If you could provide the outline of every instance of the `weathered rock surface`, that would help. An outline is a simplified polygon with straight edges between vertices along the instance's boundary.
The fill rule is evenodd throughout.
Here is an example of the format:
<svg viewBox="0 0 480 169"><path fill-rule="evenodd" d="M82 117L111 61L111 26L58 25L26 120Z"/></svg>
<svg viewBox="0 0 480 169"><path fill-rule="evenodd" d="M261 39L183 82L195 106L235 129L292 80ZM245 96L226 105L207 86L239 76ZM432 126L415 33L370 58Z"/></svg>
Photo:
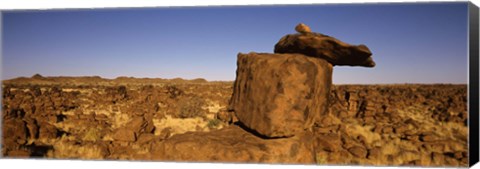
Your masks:
<svg viewBox="0 0 480 169"><path fill-rule="evenodd" d="M174 136L156 145L153 152L153 160L170 161L201 162L220 162L263 163L281 163L310 164L314 162L313 142L312 141L313 137L311 132L307 132L290 138L264 139L258 137L235 125L233 125L223 129L209 132L192 132Z"/></svg>
<svg viewBox="0 0 480 169"><path fill-rule="evenodd" d="M55 126L51 124L46 122L43 122L38 125L40 126L39 133L39 138L47 138L49 139L56 138L58 134L58 130Z"/></svg>
<svg viewBox="0 0 480 169"><path fill-rule="evenodd" d="M300 25L295 28L300 33L294 34L290 34L283 37L278 42L275 46L274 53L297 53L318 58L324 59L335 65L361 66L370 67L374 67L375 63L371 57L372 54L368 47L364 45L351 45L329 36L314 32L310 32L310 28Z"/></svg>
<svg viewBox="0 0 480 169"><path fill-rule="evenodd" d="M25 123L25 122L20 119L7 119L3 121L2 135L4 136L2 142L5 144L9 144L16 145L23 144L26 142L27 136L27 129Z"/></svg>
<svg viewBox="0 0 480 169"><path fill-rule="evenodd" d="M327 100L332 79L332 65L326 61L321 59L306 56L299 54L276 54L251 53L247 54L239 54L237 64L237 74L232 99L231 97L230 108L234 110L239 121L249 128L267 137L290 137L302 132L306 129L310 128L318 117L325 113L328 104Z"/></svg>
<svg viewBox="0 0 480 169"><path fill-rule="evenodd" d="M113 139L119 141L123 141L132 142L136 140L135 132L132 130L126 127L124 128L120 128L116 130L113 136Z"/></svg>

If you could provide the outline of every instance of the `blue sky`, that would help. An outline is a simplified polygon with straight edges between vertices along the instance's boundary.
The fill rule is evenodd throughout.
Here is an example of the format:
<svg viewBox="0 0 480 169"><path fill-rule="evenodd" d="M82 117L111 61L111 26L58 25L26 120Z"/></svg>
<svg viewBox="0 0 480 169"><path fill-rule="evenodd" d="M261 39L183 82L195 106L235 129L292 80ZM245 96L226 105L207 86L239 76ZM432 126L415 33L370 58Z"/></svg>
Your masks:
<svg viewBox="0 0 480 169"><path fill-rule="evenodd" d="M333 81L337 84L415 83L467 83L467 3L463 2L450 3L368 4L269 6L142 8L73 10L57 10L3 11L2 16L2 79L9 79L21 76L29 77L36 73L46 76L98 76L109 78L124 76L159 78L171 78L180 77L188 79L203 78L210 80L235 80L235 75L237 54L252 52L273 52L274 46L283 35L295 33L294 26L301 22L310 26L313 31L329 35L351 44L364 44L369 47L377 64L375 68L339 66L334 68Z"/></svg>

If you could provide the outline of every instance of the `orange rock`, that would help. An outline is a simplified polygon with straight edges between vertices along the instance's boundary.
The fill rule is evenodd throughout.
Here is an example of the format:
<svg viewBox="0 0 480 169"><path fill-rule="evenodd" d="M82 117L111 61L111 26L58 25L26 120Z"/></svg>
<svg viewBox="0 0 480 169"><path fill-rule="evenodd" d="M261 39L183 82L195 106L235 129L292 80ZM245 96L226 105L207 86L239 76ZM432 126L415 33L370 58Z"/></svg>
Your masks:
<svg viewBox="0 0 480 169"><path fill-rule="evenodd" d="M147 123L143 117L141 116L137 116L135 117L126 124L126 127L135 132L137 134L135 135L139 135L141 130L145 128L147 124Z"/></svg>
<svg viewBox="0 0 480 169"><path fill-rule="evenodd" d="M313 33L292 34L286 35L280 39L275 46L274 53L297 53L302 54L313 57L325 59L329 62L334 65L362 66L369 67L374 67L375 63L371 57L372 54L368 47L364 45L351 45L329 36L318 33L311 32Z"/></svg>
<svg viewBox="0 0 480 169"><path fill-rule="evenodd" d="M171 136L171 129L172 131L171 127L169 127L162 129L162 130L160 134L160 138L162 139L166 139Z"/></svg>
<svg viewBox="0 0 480 169"><path fill-rule="evenodd" d="M136 140L135 136L135 132L130 129L126 128L121 128L117 129L113 136L113 139L119 141L123 141L132 142Z"/></svg>
<svg viewBox="0 0 480 169"><path fill-rule="evenodd" d="M456 152L455 154L454 152L454 157L458 159L461 159L463 156L462 152Z"/></svg>
<svg viewBox="0 0 480 169"><path fill-rule="evenodd" d="M382 133L387 134L393 133L393 128L389 126L388 127L384 127L382 130Z"/></svg>
<svg viewBox="0 0 480 169"><path fill-rule="evenodd" d="M237 76L235 81L233 94L230 102L230 106L234 111L239 121L249 128L267 137L291 137L298 133L302 133L305 129L310 129L318 118L326 113L331 82L332 69L332 65L324 60L305 56L298 54L272 54L251 53L247 54L239 54L237 64Z"/></svg>
<svg viewBox="0 0 480 169"><path fill-rule="evenodd" d="M206 162L222 162L257 163L271 163L294 164L313 164L314 160L312 138L312 133L307 133L289 138L263 139L250 133L235 125L233 125L222 129L208 132L191 132L183 134L175 135L170 138L158 143L154 146L152 157L153 160L168 161Z"/></svg>
<svg viewBox="0 0 480 169"><path fill-rule="evenodd" d="M155 137L153 134L149 133L142 133L144 134L140 134L137 140L137 143L142 144L152 141Z"/></svg>
<svg viewBox="0 0 480 169"><path fill-rule="evenodd" d="M310 33L311 33L311 31L310 27L309 27L306 25L302 23L298 24L295 28L296 31L303 34Z"/></svg>
<svg viewBox="0 0 480 169"><path fill-rule="evenodd" d="M8 152L7 156L10 157L30 157L30 153L31 154L29 151L25 150L11 150L13 151L8 151Z"/></svg>
<svg viewBox="0 0 480 169"><path fill-rule="evenodd" d="M354 146L350 148L349 147L348 151L357 157L362 158L366 158L367 154L367 150L363 147L359 146Z"/></svg>
<svg viewBox="0 0 480 169"><path fill-rule="evenodd" d="M342 149L342 142L340 138L337 134L329 133L331 134L325 134L318 136L317 137L317 143L319 148L330 152L336 152L341 149Z"/></svg>
<svg viewBox="0 0 480 169"><path fill-rule="evenodd" d="M380 157L381 157L382 153L381 155L381 149L377 147L375 147L371 149L368 151L368 157L366 158L371 159L376 159Z"/></svg>
<svg viewBox="0 0 480 169"><path fill-rule="evenodd" d="M427 142L430 142L438 140L438 137L437 137L433 135L424 135L420 137L420 140Z"/></svg>
<svg viewBox="0 0 480 169"><path fill-rule="evenodd" d="M38 126L39 126L39 138L45 138L50 139L55 138L57 137L58 129L53 125L47 122L40 122Z"/></svg>

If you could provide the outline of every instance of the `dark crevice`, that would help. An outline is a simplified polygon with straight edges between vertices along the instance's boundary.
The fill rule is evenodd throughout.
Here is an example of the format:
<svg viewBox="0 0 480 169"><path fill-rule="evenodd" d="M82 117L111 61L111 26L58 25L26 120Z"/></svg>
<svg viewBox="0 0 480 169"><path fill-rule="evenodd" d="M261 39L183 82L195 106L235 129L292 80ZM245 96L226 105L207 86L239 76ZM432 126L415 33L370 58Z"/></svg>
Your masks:
<svg viewBox="0 0 480 169"><path fill-rule="evenodd" d="M274 139L285 138L289 138L285 136L273 137L269 137L261 134L254 130L249 128L245 125L239 121L238 121L234 123L233 124L238 126L244 130L254 135L263 139Z"/></svg>
<svg viewBox="0 0 480 169"><path fill-rule="evenodd" d="M57 130L56 135L57 138L62 137L64 135L68 136L71 134L69 133L61 130Z"/></svg>
<svg viewBox="0 0 480 169"><path fill-rule="evenodd" d="M58 114L60 115L56 115L57 120L57 124L59 122L63 122L66 118L66 116L62 114Z"/></svg>
<svg viewBox="0 0 480 169"><path fill-rule="evenodd" d="M53 150L53 146L51 145L35 145L35 143L31 144L33 145L29 145L25 147L30 150L30 156L33 157L45 157L45 156L49 150Z"/></svg>

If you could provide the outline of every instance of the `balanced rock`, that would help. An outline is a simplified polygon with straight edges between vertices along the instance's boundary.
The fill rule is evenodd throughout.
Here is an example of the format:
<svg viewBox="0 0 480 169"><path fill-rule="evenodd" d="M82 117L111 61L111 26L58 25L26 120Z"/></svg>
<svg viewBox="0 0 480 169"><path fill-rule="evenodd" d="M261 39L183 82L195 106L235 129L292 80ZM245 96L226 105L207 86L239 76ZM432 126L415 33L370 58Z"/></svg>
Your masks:
<svg viewBox="0 0 480 169"><path fill-rule="evenodd" d="M372 54L368 47L364 45L351 45L341 41L335 38L325 35L319 33L311 32L309 27L303 24L300 24L295 28L298 33L296 34L290 34L283 37L280 40L275 46L274 53L298 53L310 56L324 59L335 65L361 66L368 67L374 67L375 63L371 57Z"/></svg>
<svg viewBox="0 0 480 169"><path fill-rule="evenodd" d="M236 125L230 126L216 131L204 132L190 132L183 134L175 135L168 139L154 145L152 157L153 160L170 161L199 162L212 162L265 163L279 163L302 164L310 164L314 163L314 156L312 140L314 133L308 132L289 138L267 139L263 139L252 134Z"/></svg>
<svg viewBox="0 0 480 169"><path fill-rule="evenodd" d="M230 109L233 109L239 121L248 128L255 131L259 134L270 138L277 137L290 137L309 129L319 117L325 113L328 105L327 101L332 81L332 70L333 66L325 60L307 56L300 54L280 54L251 53L247 54L239 54L237 62L237 73L234 85L234 91L230 103Z"/></svg>
<svg viewBox="0 0 480 169"><path fill-rule="evenodd" d="M311 33L311 31L310 27L309 27L306 25L302 23L298 24L295 28L295 29L297 32L302 34Z"/></svg>

